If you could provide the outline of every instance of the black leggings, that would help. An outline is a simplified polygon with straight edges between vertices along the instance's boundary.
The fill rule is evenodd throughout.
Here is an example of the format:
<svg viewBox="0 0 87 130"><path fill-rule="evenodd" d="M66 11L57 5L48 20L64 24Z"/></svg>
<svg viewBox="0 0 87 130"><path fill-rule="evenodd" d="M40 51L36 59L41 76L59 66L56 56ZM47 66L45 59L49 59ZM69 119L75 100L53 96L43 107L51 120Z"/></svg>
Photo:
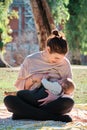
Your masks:
<svg viewBox="0 0 87 130"><path fill-rule="evenodd" d="M34 101L31 95L30 97L30 93L32 93L28 90L22 90L17 93L17 96L9 96L5 97L4 102L8 110L9 111L13 113L13 119L25 119L42 120L56 120L58 121L69 122L73 120L67 115L63 115L71 111L72 108L74 104L74 101L72 99L68 98L63 98L61 97L57 99L56 100L49 103L40 107L39 108L39 103L38 105L35 99ZM36 93L41 96L38 91L40 89L34 91L36 92ZM35 93L34 96L35 98ZM45 94L47 94L46 92ZM39 99L39 96L38 97Z"/></svg>
<svg viewBox="0 0 87 130"><path fill-rule="evenodd" d="M40 87L30 91L28 90L22 90L18 92L17 91L17 96L24 101L25 101L25 102L37 107L40 107L40 104L42 104L37 101L40 99L42 99L47 97L48 95L46 91L44 90L46 90L42 84L41 85Z"/></svg>

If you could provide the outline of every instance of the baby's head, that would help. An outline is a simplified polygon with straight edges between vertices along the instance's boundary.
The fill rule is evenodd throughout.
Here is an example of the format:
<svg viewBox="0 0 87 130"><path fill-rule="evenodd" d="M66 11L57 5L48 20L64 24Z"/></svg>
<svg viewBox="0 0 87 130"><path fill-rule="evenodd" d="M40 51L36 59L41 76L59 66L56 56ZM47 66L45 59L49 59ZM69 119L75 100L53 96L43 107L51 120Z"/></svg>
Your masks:
<svg viewBox="0 0 87 130"><path fill-rule="evenodd" d="M65 79L64 80L62 84L62 86L64 94L72 94L74 92L75 86L74 82L71 80L73 79L67 78Z"/></svg>

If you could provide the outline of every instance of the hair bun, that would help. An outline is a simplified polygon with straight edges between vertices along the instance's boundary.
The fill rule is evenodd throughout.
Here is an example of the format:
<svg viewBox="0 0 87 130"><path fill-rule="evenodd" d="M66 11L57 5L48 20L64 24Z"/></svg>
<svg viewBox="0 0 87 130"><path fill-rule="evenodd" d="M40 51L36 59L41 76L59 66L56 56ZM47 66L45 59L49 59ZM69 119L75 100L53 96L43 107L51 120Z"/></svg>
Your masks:
<svg viewBox="0 0 87 130"><path fill-rule="evenodd" d="M52 34L56 36L59 36L58 30L56 29L54 30L52 30Z"/></svg>

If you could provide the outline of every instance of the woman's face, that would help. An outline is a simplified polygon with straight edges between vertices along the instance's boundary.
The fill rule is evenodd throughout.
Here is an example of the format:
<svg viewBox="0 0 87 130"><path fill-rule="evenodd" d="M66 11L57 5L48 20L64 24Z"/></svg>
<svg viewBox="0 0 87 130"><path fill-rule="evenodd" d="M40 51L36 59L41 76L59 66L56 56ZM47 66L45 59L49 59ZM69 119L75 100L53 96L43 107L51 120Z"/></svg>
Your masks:
<svg viewBox="0 0 87 130"><path fill-rule="evenodd" d="M48 61L51 63L58 63L62 62L65 56L64 54L54 53L50 53L50 52L49 48L47 52Z"/></svg>

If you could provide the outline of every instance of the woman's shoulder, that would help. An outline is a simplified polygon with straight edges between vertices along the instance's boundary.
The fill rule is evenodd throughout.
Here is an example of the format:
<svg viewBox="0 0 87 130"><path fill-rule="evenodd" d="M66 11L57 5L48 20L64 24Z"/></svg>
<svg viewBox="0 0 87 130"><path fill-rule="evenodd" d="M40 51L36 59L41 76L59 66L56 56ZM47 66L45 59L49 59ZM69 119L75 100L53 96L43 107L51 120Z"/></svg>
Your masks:
<svg viewBox="0 0 87 130"><path fill-rule="evenodd" d="M71 64L69 60L69 59L66 58L68 57L64 57L64 59L60 68L66 70L64 69L69 70L71 69Z"/></svg>
<svg viewBox="0 0 87 130"><path fill-rule="evenodd" d="M30 59L37 58L40 56L41 52L39 51L34 53L33 53L27 56L26 59Z"/></svg>
<svg viewBox="0 0 87 130"><path fill-rule="evenodd" d="M35 52L37 53L33 53L25 57L23 64L28 64L32 62L30 61L34 61L34 60L39 58L40 54L40 52Z"/></svg>
<svg viewBox="0 0 87 130"><path fill-rule="evenodd" d="M68 58L66 57L64 57L64 62L66 65L70 65L70 62Z"/></svg>

